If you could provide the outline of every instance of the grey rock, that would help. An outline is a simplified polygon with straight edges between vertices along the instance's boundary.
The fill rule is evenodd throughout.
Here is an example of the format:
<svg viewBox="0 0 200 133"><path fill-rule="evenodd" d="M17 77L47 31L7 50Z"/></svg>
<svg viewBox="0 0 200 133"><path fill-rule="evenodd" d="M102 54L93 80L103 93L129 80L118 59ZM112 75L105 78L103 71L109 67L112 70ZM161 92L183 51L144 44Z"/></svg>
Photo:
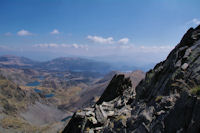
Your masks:
<svg viewBox="0 0 200 133"><path fill-rule="evenodd" d="M96 117L88 117L88 120L92 122L92 124L97 124L98 123L96 119L94 118Z"/></svg>
<svg viewBox="0 0 200 133"><path fill-rule="evenodd" d="M187 69L189 65L186 63L185 63L180 67L184 70Z"/></svg>
<svg viewBox="0 0 200 133"><path fill-rule="evenodd" d="M100 124L104 124L106 122L107 116L103 111L101 107L102 106L96 105L95 111L95 115L97 120Z"/></svg>

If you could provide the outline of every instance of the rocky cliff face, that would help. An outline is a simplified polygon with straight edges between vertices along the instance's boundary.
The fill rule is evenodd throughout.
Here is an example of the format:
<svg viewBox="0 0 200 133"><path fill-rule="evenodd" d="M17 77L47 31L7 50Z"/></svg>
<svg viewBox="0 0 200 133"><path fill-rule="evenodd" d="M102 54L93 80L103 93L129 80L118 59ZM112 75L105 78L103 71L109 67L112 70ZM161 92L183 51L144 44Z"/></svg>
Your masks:
<svg viewBox="0 0 200 133"><path fill-rule="evenodd" d="M130 79L122 75L115 75L112 80L99 100L93 107L77 111L63 131L63 133L87 132L91 133L96 132L103 132L108 133L112 132L137 133L196 133L200 132L200 55L200 25L194 29L193 28L189 29L180 42L169 55L166 60L156 65L154 69L149 71L146 75L145 79L141 81L136 88L132 87Z"/></svg>

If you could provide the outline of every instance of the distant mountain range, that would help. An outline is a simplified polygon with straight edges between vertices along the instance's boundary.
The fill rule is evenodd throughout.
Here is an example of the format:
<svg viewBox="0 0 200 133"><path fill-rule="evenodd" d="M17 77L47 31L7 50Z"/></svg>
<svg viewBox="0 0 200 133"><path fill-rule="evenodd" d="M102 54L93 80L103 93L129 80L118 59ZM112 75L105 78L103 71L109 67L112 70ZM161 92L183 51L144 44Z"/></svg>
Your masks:
<svg viewBox="0 0 200 133"><path fill-rule="evenodd" d="M27 68L43 70L54 71L70 71L81 72L86 71L102 73L106 73L112 70L112 66L110 64L98 61L96 61L88 59L81 58L63 57L58 58L48 61L44 62L34 61L30 59L23 57L14 56L10 55L0 56L0 67L9 68Z"/></svg>
<svg viewBox="0 0 200 133"><path fill-rule="evenodd" d="M42 61L37 61L29 59L30 58L16 56L10 55L3 55L5 56L0 56L0 67L7 68L15 68L26 69L24 68L31 69L43 70L52 71L58 71L62 72L65 71L84 72L94 72L98 73L105 74L111 71L115 71L128 72L135 70L139 70L146 71L154 67L155 64L154 63L143 65L138 66L137 63L135 65L131 65L123 62L110 62L96 59L91 59L76 57L62 57L56 58L52 60L46 61L40 62Z"/></svg>

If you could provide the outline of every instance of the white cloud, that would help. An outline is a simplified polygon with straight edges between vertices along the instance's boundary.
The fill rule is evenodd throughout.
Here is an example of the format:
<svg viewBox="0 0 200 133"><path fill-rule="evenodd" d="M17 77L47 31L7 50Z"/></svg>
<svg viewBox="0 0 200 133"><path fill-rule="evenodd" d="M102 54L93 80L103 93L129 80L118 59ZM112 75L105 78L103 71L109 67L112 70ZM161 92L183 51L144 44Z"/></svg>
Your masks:
<svg viewBox="0 0 200 133"><path fill-rule="evenodd" d="M119 48L124 49L132 49L134 47L130 45L120 45Z"/></svg>
<svg viewBox="0 0 200 133"><path fill-rule="evenodd" d="M75 48L79 48L79 45L77 44L73 44L71 45Z"/></svg>
<svg viewBox="0 0 200 133"><path fill-rule="evenodd" d="M186 25L192 25L190 24L195 25L200 25L200 19L194 18L193 19L187 22Z"/></svg>
<svg viewBox="0 0 200 133"><path fill-rule="evenodd" d="M114 41L113 37L104 38L99 36L94 36L88 35L87 38L88 39L96 43L107 44L113 44L114 42Z"/></svg>
<svg viewBox="0 0 200 133"><path fill-rule="evenodd" d="M28 36L33 34L28 31L23 29L19 31L18 30L17 35L22 36Z"/></svg>
<svg viewBox="0 0 200 133"><path fill-rule="evenodd" d="M100 56L108 58L106 57L114 57L114 59L118 60L117 57L121 57L124 59L120 61L133 59L135 62L140 61L138 62L148 63L157 62L166 58L166 57L169 53L174 47L173 45L143 45L133 44L129 43L125 45L85 45L74 43L69 44L65 43L42 43L40 44L35 44L33 49L32 50L40 51L45 52L54 52L59 55L60 54L66 54L80 56L88 56L93 57Z"/></svg>
<svg viewBox="0 0 200 133"><path fill-rule="evenodd" d="M126 44L130 41L129 40L128 38L123 38L119 40L118 43L121 44Z"/></svg>
<svg viewBox="0 0 200 133"><path fill-rule="evenodd" d="M142 46L138 47L138 51L139 50L143 52L159 52L157 53L162 52L170 52L174 47L175 46L164 45L162 46Z"/></svg>
<svg viewBox="0 0 200 133"><path fill-rule="evenodd" d="M128 44L129 43L129 39L125 37L126 38L121 38L120 40L116 41L115 41L113 37L104 38L100 36L94 36L88 35L87 38L88 39L96 43L105 44L115 44L113 43L120 44Z"/></svg>
<svg viewBox="0 0 200 133"><path fill-rule="evenodd" d="M49 33L56 35L54 34L59 34L60 32L56 29L55 29L51 32Z"/></svg>
<svg viewBox="0 0 200 133"><path fill-rule="evenodd" d="M58 44L52 43L48 44L50 46L48 47L53 47L54 48L58 47Z"/></svg>
<svg viewBox="0 0 200 133"><path fill-rule="evenodd" d="M34 47L47 48L57 48L58 46L58 44L52 43L46 43L42 44L35 44Z"/></svg>
<svg viewBox="0 0 200 133"><path fill-rule="evenodd" d="M161 45L155 46L157 45L153 46L152 45L150 46L145 46L139 45L139 46L137 45L130 44L126 45L120 45L110 46L109 48L110 50L112 46L113 49L121 50L127 53L129 52L132 53L155 53L170 52L174 47L175 46L165 45Z"/></svg>
<svg viewBox="0 0 200 133"><path fill-rule="evenodd" d="M62 43L64 44L49 43L45 43L43 44L37 44L33 45L33 47L40 48L68 48L83 49L88 49L88 46L86 45L82 45L74 43L75 44L66 44Z"/></svg>
<svg viewBox="0 0 200 133"><path fill-rule="evenodd" d="M191 22L196 25L199 25L200 24L200 20L196 18L194 18Z"/></svg>

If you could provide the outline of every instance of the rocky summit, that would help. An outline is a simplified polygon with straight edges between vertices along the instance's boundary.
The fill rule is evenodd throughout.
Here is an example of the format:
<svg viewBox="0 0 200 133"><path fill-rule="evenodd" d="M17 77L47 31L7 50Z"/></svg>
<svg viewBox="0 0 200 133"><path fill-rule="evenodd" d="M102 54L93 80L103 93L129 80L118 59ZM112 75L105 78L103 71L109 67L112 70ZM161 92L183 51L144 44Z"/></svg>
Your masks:
<svg viewBox="0 0 200 133"><path fill-rule="evenodd" d="M137 87L133 87L129 78L123 75L115 75L97 103L91 107L82 109L77 111L63 131L63 133L92 133L96 132L115 133L121 132L122 133L191 133L200 133L200 58L200 25L197 28L193 29L194 28L189 29L180 42L170 53L165 61L158 63L153 69L146 73L145 79L142 80Z"/></svg>

